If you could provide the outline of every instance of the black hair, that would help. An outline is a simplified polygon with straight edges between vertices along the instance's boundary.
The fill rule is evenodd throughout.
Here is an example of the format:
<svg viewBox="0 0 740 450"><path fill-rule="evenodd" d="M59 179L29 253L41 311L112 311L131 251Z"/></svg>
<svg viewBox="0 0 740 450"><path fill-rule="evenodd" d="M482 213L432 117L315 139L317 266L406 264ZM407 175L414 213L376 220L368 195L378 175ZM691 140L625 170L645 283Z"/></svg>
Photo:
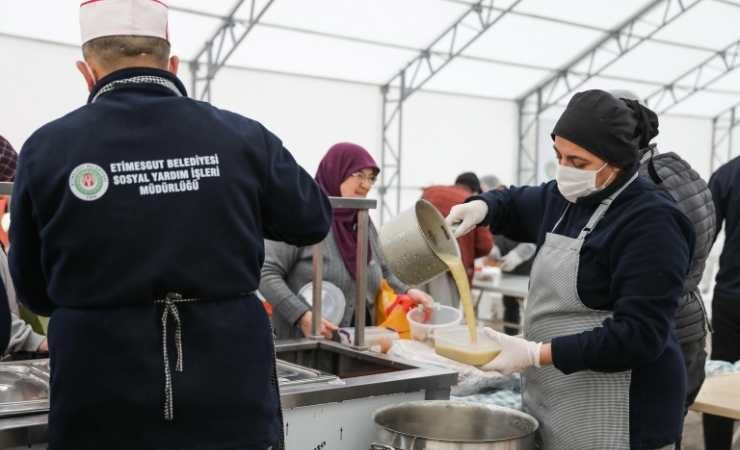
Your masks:
<svg viewBox="0 0 740 450"><path fill-rule="evenodd" d="M472 193L479 194L482 192L480 180L476 174L472 172L466 172L459 175L455 180L455 184L464 186L470 189Z"/></svg>

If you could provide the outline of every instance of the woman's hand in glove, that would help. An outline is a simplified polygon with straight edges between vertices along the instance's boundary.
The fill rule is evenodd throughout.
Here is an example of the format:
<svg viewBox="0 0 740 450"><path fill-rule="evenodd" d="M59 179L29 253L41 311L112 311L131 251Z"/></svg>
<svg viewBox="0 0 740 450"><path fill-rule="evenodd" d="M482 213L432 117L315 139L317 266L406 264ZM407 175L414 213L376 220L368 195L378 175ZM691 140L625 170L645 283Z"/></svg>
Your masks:
<svg viewBox="0 0 740 450"><path fill-rule="evenodd" d="M485 219L488 213L488 206L483 200L472 200L474 201L453 206L445 221L454 231L455 238L458 238L465 235L471 231Z"/></svg>
<svg viewBox="0 0 740 450"><path fill-rule="evenodd" d="M521 372L530 367L540 367L541 352L543 345L542 343L532 342L519 337L510 336L487 327L484 330L485 334L501 346L501 353L489 363L483 366L483 370L495 370L507 375L518 372Z"/></svg>

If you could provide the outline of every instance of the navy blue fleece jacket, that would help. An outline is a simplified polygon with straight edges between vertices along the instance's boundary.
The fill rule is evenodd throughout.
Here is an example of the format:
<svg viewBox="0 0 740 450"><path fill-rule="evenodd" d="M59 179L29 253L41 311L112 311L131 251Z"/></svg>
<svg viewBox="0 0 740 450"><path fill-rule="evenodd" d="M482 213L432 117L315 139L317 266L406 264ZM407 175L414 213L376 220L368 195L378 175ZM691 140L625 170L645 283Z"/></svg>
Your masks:
<svg viewBox="0 0 740 450"><path fill-rule="evenodd" d="M127 449L140 448L213 450L266 448L280 441L279 397L272 387L274 352L270 322L262 305L255 295L264 257L264 238L305 246L321 241L329 230L332 216L329 200L311 176L299 166L277 137L256 121L188 98L180 80L165 71L133 68L112 73L96 84L88 104L42 127L28 139L21 153L12 204L10 268L20 300L37 314L52 315L49 330L51 367L49 449ZM176 316L182 325L180 347L173 341L176 327L171 314L163 315L163 306L155 303L171 291L200 301L180 304ZM166 423L163 413L165 368L163 344L171 356L174 420ZM181 348L185 369L176 372L176 349Z"/></svg>
<svg viewBox="0 0 740 450"><path fill-rule="evenodd" d="M728 299L736 308L740 308L740 302L734 299L740 299L740 156L732 160L718 169L711 178L709 184L715 204L717 217L718 233L724 226L725 232L725 243L720 259L720 266L716 281L715 294L715 299L719 298L723 300Z"/></svg>

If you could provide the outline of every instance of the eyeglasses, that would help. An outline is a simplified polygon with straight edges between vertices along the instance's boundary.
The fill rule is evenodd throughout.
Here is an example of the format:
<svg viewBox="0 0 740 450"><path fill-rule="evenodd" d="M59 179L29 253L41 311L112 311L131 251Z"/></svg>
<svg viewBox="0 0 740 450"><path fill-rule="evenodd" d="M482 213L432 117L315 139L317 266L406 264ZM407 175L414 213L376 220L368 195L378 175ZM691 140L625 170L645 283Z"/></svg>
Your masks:
<svg viewBox="0 0 740 450"><path fill-rule="evenodd" d="M375 175L367 176L361 172L357 172L350 175L354 178L358 179L361 183L364 182L368 184L368 185L372 187L377 181L377 176Z"/></svg>

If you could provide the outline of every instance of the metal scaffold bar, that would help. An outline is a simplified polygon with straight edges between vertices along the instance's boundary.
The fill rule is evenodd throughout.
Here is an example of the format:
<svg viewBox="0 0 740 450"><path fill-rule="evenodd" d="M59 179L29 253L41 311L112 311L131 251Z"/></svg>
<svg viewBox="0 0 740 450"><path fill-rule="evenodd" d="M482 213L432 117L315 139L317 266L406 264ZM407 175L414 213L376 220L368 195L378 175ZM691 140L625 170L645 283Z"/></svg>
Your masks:
<svg viewBox="0 0 740 450"><path fill-rule="evenodd" d="M659 114L665 114L672 108L699 92L707 90L711 85L736 69L740 66L740 38L726 47L679 76L671 82L658 89L644 99L646 104Z"/></svg>
<svg viewBox="0 0 740 450"><path fill-rule="evenodd" d="M206 42L203 48L199 51L190 64L192 76L191 95L195 99L211 101L211 94L212 82L219 70L223 67L239 46L262 18L275 0L238 0L227 16L225 16L215 33ZM248 17L237 19L236 14L248 7Z"/></svg>
<svg viewBox="0 0 740 450"><path fill-rule="evenodd" d="M618 60L695 6L703 0L654 0L614 29L594 44L529 91L518 100L519 108L519 142L518 175L517 180L519 184L536 184L539 180L539 126L542 114L550 108L559 104L593 77L598 76Z"/></svg>
<svg viewBox="0 0 740 450"><path fill-rule="evenodd" d="M733 135L740 122L740 102L720 113L712 119L712 137L710 159L710 169L712 173L724 164L730 161L739 152L735 152Z"/></svg>
<svg viewBox="0 0 740 450"><path fill-rule="evenodd" d="M442 33L391 78L382 88L383 105L382 110L381 171L380 202L380 219L382 224L384 219L399 212L401 203L402 158L403 154L403 110L404 102L451 62L458 57L476 40L518 5L523 0L480 0L474 4ZM506 3L506 8L497 8L498 4Z"/></svg>

